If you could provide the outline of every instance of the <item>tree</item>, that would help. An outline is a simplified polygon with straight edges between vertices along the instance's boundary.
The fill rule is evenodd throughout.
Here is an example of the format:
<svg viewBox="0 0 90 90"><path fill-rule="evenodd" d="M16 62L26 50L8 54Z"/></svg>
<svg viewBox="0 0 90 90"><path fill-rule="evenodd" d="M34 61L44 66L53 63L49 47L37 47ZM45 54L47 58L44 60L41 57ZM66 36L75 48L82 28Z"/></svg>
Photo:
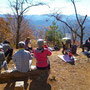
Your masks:
<svg viewBox="0 0 90 90"><path fill-rule="evenodd" d="M48 42L53 44L54 46L55 44L59 45L62 43L60 42L62 37L61 31L57 29L59 28L58 25L57 26L55 21L53 21L51 26L50 26L48 30L46 30L46 36L45 34L46 37L45 38Z"/></svg>
<svg viewBox="0 0 90 90"><path fill-rule="evenodd" d="M84 27L85 20L86 22L87 15L85 15L84 19L82 19L80 20L78 16L76 7L75 2L76 1L72 0L71 1L74 7L76 17L78 24L80 28L81 33L80 34L80 43L82 47L83 42L83 38L85 26Z"/></svg>
<svg viewBox="0 0 90 90"><path fill-rule="evenodd" d="M34 28L27 19L23 18L21 25L21 27L19 31L19 40L21 41L25 40L26 37L30 37L32 40L34 38L33 34L33 30ZM12 15L8 15L10 14L6 15L6 19L10 26L12 33L12 41L11 39L10 43L11 41L14 46L16 43L16 42L15 38L16 40L17 27L16 18Z"/></svg>
<svg viewBox="0 0 90 90"><path fill-rule="evenodd" d="M67 22L70 27L71 25L71 27L74 32L72 32L65 24L64 27L65 31L66 29L70 32L68 33L71 33L72 40L73 44L74 45L77 38L78 37L77 34L74 33L78 33L79 29L79 26L77 22L75 21L77 20L73 20L73 21L69 19L71 18L68 19L67 17L66 22ZM72 24L72 22L73 22L73 23ZM65 32L64 31L64 33L65 33Z"/></svg>
<svg viewBox="0 0 90 90"><path fill-rule="evenodd" d="M83 42L83 37L85 28L84 24L86 20L87 16L86 14L85 17L82 19L79 17L78 16L76 7L75 2L74 0L70 0L72 3L74 7L76 18L77 21L76 21L78 24L80 26L75 29L71 28L73 27L69 25L68 22L64 21L61 17L61 15L56 13L55 15L50 15L56 18L56 20L57 20L65 24L74 34L80 38L80 46L82 46ZM78 31L80 28L80 32L78 34Z"/></svg>
<svg viewBox="0 0 90 90"><path fill-rule="evenodd" d="M12 0L14 1L10 0L12 1L9 0L10 4L10 6L14 14L14 18L15 16L17 26L16 27L16 48L18 48L18 43L20 39L20 31L22 20L24 19L24 15L29 8L34 6L43 5L42 3L36 3L38 4L32 2L34 1L31 0L29 4L28 0Z"/></svg>
<svg viewBox="0 0 90 90"><path fill-rule="evenodd" d="M8 40L12 38L12 33L8 22L2 17L0 19L0 42L4 41L5 39L9 39Z"/></svg>

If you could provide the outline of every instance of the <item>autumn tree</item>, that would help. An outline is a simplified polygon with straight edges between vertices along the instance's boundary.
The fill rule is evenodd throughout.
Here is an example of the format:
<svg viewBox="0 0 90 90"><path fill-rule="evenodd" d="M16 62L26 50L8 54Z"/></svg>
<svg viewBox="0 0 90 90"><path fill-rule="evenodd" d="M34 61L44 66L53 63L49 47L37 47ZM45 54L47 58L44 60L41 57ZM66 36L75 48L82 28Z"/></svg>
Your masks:
<svg viewBox="0 0 90 90"><path fill-rule="evenodd" d="M29 20L28 20L24 18L23 19L21 25L21 27L19 33L19 40L22 41L26 39L26 37L30 37L32 40L34 37L33 33L34 29L33 31L34 27L34 26L30 24ZM14 45L16 44L16 40L17 28L16 18L12 15L8 15L10 14L6 15L6 19L8 22L10 26L12 33L12 38L13 36L11 43L12 41L13 46Z"/></svg>
<svg viewBox="0 0 90 90"><path fill-rule="evenodd" d="M38 25L38 28L35 30L34 35L36 39L40 38L45 39L45 34L46 30L48 27L49 26L42 25Z"/></svg>
<svg viewBox="0 0 90 90"><path fill-rule="evenodd" d="M9 0L11 9L12 9L14 16L15 17L17 26L16 27L16 48L18 48L18 43L20 40L20 34L21 24L24 18L24 14L28 11L28 9L34 6L43 5L42 3L33 3L33 0L28 1L30 0Z"/></svg>
<svg viewBox="0 0 90 90"><path fill-rule="evenodd" d="M12 34L11 29L8 22L2 17L0 19L0 42L4 41L5 39L9 39L8 40L12 38Z"/></svg>

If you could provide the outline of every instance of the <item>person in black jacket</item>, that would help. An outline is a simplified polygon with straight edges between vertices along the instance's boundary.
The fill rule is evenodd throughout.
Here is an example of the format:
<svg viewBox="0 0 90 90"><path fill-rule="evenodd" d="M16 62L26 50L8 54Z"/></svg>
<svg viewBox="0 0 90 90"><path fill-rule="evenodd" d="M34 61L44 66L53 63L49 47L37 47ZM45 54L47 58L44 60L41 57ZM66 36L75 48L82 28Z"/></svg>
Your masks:
<svg viewBox="0 0 90 90"><path fill-rule="evenodd" d="M7 40L5 40L2 45L3 47L4 52L5 56L6 58L7 56L7 63L9 63L12 58L13 50L10 46L10 42Z"/></svg>

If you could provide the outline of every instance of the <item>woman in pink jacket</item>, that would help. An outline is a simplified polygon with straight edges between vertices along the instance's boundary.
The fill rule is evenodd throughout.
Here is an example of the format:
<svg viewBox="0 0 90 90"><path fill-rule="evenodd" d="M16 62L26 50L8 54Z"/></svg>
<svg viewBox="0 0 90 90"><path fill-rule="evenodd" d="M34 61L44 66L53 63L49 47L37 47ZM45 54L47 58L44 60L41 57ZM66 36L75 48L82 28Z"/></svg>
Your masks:
<svg viewBox="0 0 90 90"><path fill-rule="evenodd" d="M50 69L50 64L47 58L47 56L50 56L52 54L50 50L46 48L43 48L44 42L44 40L42 39L38 39L37 43L37 47L34 51L34 55L36 59L37 63L36 61L36 65L37 69L43 70L46 69Z"/></svg>

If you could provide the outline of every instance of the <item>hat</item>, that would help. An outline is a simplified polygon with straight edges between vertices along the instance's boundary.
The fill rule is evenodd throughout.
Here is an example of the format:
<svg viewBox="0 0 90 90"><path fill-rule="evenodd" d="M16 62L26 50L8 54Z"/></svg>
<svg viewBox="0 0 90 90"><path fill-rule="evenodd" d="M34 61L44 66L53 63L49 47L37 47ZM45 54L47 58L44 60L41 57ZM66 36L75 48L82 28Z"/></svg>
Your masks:
<svg viewBox="0 0 90 90"><path fill-rule="evenodd" d="M44 40L43 39L39 39L38 38L37 43L38 48L42 48L44 44Z"/></svg>
<svg viewBox="0 0 90 90"><path fill-rule="evenodd" d="M28 40L30 40L30 37L25 38Z"/></svg>
<svg viewBox="0 0 90 90"><path fill-rule="evenodd" d="M6 40L2 43L5 44L9 44L11 43L7 40Z"/></svg>
<svg viewBox="0 0 90 90"><path fill-rule="evenodd" d="M4 47L0 45L0 49L2 49Z"/></svg>
<svg viewBox="0 0 90 90"><path fill-rule="evenodd" d="M21 41L17 44L20 46L25 46L25 43L22 41Z"/></svg>

